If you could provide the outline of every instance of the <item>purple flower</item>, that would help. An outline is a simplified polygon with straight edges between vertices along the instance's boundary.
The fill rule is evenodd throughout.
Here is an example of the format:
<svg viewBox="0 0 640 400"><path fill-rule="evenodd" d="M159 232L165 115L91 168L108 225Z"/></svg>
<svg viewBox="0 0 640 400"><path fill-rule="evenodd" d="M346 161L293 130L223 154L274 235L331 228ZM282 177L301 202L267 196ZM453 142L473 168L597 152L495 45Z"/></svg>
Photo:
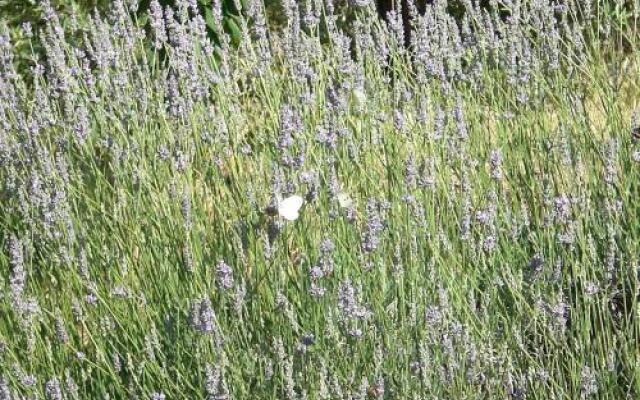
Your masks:
<svg viewBox="0 0 640 400"><path fill-rule="evenodd" d="M55 377L46 382L45 387L45 393L47 400L63 400L62 390L58 379L59 378Z"/></svg>
<svg viewBox="0 0 640 400"><path fill-rule="evenodd" d="M224 261L220 260L216 267L216 279L219 287L225 289L230 289L234 287L233 269L227 264Z"/></svg>
<svg viewBox="0 0 640 400"><path fill-rule="evenodd" d="M24 268L24 258L22 242L16 237L12 235L9 240L10 264L12 268L10 278L10 286L12 295L16 301L20 299L24 290L26 281L26 272Z"/></svg>
<svg viewBox="0 0 640 400"><path fill-rule="evenodd" d="M502 153L498 150L492 150L490 158L490 174L493 180L499 181L503 178L502 165Z"/></svg>
<svg viewBox="0 0 640 400"><path fill-rule="evenodd" d="M379 236L384 227L381 211L382 202L380 204L374 199L369 199L366 206L367 218L365 230L362 239L362 247L365 252L368 253L374 252L378 247L381 240Z"/></svg>
<svg viewBox="0 0 640 400"><path fill-rule="evenodd" d="M191 320L190 323L193 329L203 334L218 334L218 327L215 313L212 307L211 301L207 298L193 300L190 315Z"/></svg>

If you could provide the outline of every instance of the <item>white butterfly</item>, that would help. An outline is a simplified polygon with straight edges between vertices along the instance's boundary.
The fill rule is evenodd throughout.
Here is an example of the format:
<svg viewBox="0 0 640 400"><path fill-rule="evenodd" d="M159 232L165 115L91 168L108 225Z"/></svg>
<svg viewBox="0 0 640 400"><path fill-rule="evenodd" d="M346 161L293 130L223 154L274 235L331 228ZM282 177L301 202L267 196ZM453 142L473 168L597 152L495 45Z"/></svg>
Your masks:
<svg viewBox="0 0 640 400"><path fill-rule="evenodd" d="M279 195L278 198L278 214L287 220L291 221L296 220L299 216L299 210L303 203L303 198L297 195L293 195L283 200Z"/></svg>
<svg viewBox="0 0 640 400"><path fill-rule="evenodd" d="M353 205L353 201L347 193L341 192L336 195L339 205L343 208L349 208Z"/></svg>
<svg viewBox="0 0 640 400"><path fill-rule="evenodd" d="M356 107L361 107L365 105L366 103L366 96L362 89L356 88L352 89L353 100Z"/></svg>

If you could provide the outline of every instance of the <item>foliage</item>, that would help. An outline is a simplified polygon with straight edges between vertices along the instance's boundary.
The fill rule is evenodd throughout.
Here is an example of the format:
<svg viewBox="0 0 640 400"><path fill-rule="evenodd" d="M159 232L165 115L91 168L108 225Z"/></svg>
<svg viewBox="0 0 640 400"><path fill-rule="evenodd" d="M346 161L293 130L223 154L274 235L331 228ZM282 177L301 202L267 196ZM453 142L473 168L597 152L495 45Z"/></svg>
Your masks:
<svg viewBox="0 0 640 400"><path fill-rule="evenodd" d="M299 8L287 2L281 31L270 31L261 3L247 3L237 25L241 39L235 48L227 32L213 39L195 9L136 15L118 1L90 24L75 24L44 3L40 37L26 38L32 68L17 74L17 45L4 25L0 29L0 277L0 398L288 399L502 398L636 398L640 396L639 334L640 205L640 158L638 101L640 61L634 26L598 2L580 18L575 17L587 1L551 3L514 0L511 21L470 8L461 25L447 14L447 2L438 2L415 22L415 47L402 47L401 25L380 25L370 4L354 2L349 22L326 1ZM631 52L617 52L615 31L626 31ZM592 20L607 22L612 30L593 30Z"/></svg>

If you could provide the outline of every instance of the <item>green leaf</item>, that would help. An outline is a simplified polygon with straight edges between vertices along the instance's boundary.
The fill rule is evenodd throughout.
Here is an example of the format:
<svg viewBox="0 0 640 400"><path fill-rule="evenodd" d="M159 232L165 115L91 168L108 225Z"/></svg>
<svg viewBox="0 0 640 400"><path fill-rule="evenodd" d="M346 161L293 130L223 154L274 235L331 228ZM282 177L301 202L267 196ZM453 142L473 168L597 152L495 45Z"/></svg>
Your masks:
<svg viewBox="0 0 640 400"><path fill-rule="evenodd" d="M227 17L224 19L224 23L230 35L232 42L234 45L238 45L240 41L241 37L241 33L240 29L238 25L234 20L233 17Z"/></svg>
<svg viewBox="0 0 640 400"><path fill-rule="evenodd" d="M138 23L142 26L146 26L148 23L150 18L148 14L145 13L137 17Z"/></svg>
<svg viewBox="0 0 640 400"><path fill-rule="evenodd" d="M205 23L208 28L213 31L217 31L219 27L216 27L215 18L214 20L213 13L211 7L207 7L205 10Z"/></svg>

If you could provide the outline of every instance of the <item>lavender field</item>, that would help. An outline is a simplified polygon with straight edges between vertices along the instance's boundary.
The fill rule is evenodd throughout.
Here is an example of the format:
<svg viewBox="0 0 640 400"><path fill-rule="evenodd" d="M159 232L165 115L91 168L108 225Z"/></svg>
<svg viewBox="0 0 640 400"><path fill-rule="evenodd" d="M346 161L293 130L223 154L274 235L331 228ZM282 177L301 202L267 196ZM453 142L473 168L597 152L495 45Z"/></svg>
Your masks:
<svg viewBox="0 0 640 400"><path fill-rule="evenodd" d="M400 11L382 21L370 0L353 0L344 7L329 0L283 1L279 11L285 23L274 28L261 0L243 2L237 42L220 28L213 41L210 26L222 26L219 2L204 16L194 0L169 8L151 0L148 18L139 18L137 1L114 0L109 9L81 17L63 15L46 0L41 0L41 24L17 26L0 17L0 400L29 399L274 399L281 400L454 399L640 399L640 140L640 69L640 3L635 0L491 0L481 7L476 0L435 0L422 15L411 7L412 31L406 38ZM448 11L454 2L464 11L454 18Z"/></svg>

